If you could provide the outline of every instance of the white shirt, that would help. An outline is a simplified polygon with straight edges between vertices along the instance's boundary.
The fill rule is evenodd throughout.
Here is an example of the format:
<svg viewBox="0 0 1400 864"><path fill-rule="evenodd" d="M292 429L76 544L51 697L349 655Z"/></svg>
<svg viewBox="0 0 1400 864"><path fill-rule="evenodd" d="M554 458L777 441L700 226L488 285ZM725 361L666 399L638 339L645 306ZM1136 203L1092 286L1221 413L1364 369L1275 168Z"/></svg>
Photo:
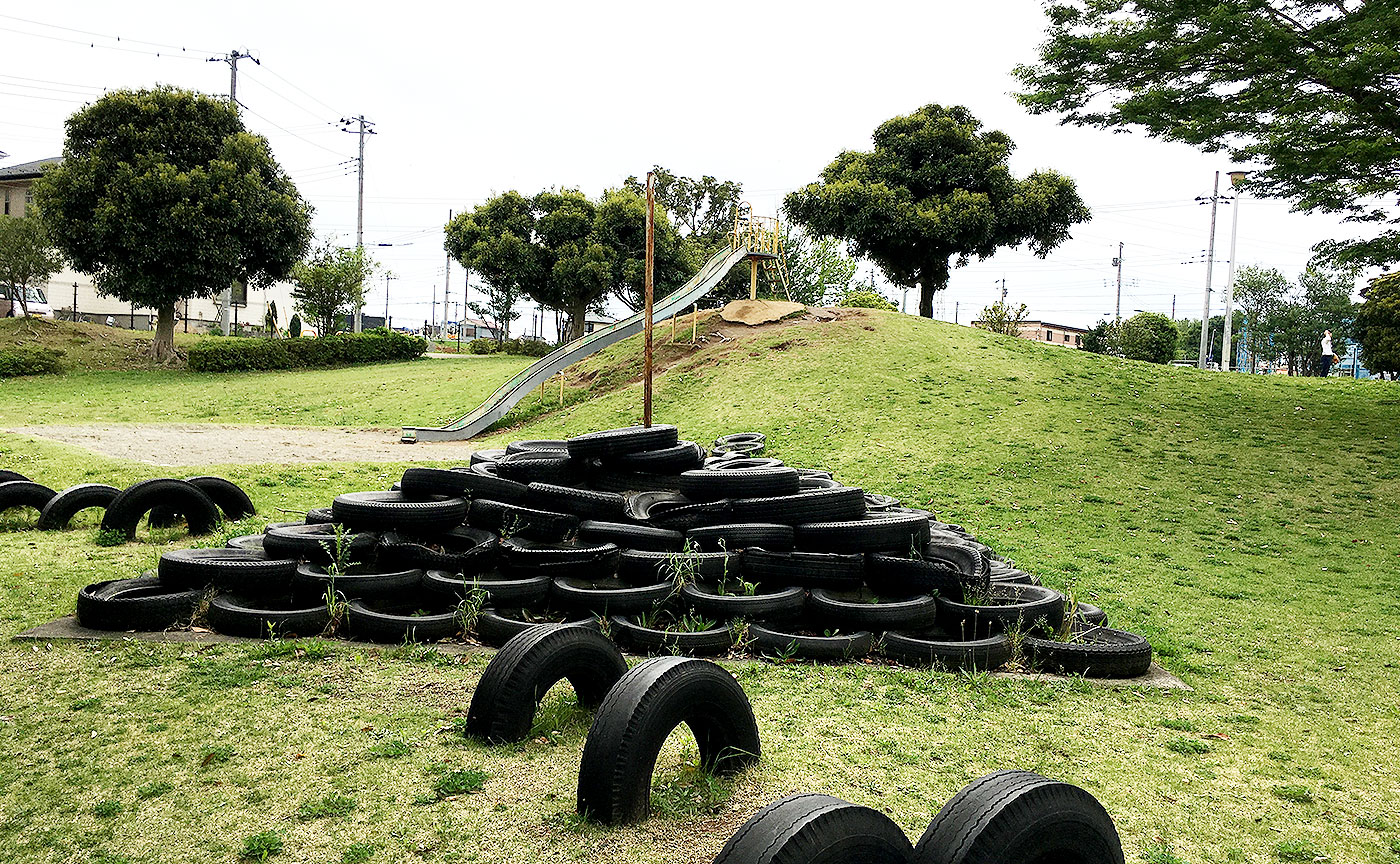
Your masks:
<svg viewBox="0 0 1400 864"><path fill-rule="evenodd" d="M1333 350L1332 341L1330 336L1325 335L1322 340L1321 345L1321 354L1325 356L1330 356L1334 354Z"/></svg>

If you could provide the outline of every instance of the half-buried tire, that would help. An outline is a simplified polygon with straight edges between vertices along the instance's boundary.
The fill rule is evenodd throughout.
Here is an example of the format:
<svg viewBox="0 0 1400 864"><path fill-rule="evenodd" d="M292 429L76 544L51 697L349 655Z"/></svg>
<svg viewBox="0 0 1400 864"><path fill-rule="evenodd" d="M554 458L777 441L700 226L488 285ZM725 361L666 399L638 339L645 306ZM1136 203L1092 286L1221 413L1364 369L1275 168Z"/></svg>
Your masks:
<svg viewBox="0 0 1400 864"><path fill-rule="evenodd" d="M218 633L262 639L271 636L292 636L309 637L319 635L330 624L330 614L325 603L312 604L297 602L285 597L252 599L232 594L222 594L211 599L207 615L210 624Z"/></svg>
<svg viewBox="0 0 1400 864"><path fill-rule="evenodd" d="M767 805L741 826L729 839L712 864L872 864L905 864L911 860L913 848L901 829L887 816L871 808L857 805L827 795L804 793L789 796Z"/></svg>
<svg viewBox="0 0 1400 864"><path fill-rule="evenodd" d="M77 595L76 615L79 625L90 629L109 631L162 631L190 618L203 593L197 590L173 590L151 574L140 578L104 581L83 587Z"/></svg>
<svg viewBox="0 0 1400 864"><path fill-rule="evenodd" d="M703 771L724 774L740 771L760 758L760 741L752 709L740 685L729 672L709 661L676 657L660 657L643 662L626 674L607 694L588 733L580 764L577 809L584 817L612 825L640 821L648 812L653 769L661 748L671 731L683 722L689 726L697 743Z"/></svg>
<svg viewBox="0 0 1400 864"><path fill-rule="evenodd" d="M1097 678L1133 678L1146 674L1152 662L1152 648L1145 638L1137 634L1102 626L1090 625L1077 625L1071 631L1069 642L1028 636L1022 642L1033 666L1039 670Z"/></svg>
<svg viewBox="0 0 1400 864"><path fill-rule="evenodd" d="M52 497L43 507L35 527L40 530L65 530L74 516L80 511L91 508L105 508L120 493L121 489L103 484L91 483L76 485L63 490Z"/></svg>
<svg viewBox="0 0 1400 864"><path fill-rule="evenodd" d="M1058 864L1124 864L1124 853L1111 817L1093 796L1081 788L1022 770L1003 770L975 780L945 804L918 842L913 860L917 864L1000 864L1004 862L1054 862Z"/></svg>
<svg viewBox="0 0 1400 864"><path fill-rule="evenodd" d="M14 480L0 483L0 513L17 508L31 508L41 513L47 504L59 494L52 489L41 484L26 480Z"/></svg>
<svg viewBox="0 0 1400 864"><path fill-rule="evenodd" d="M133 538L141 518L156 508L164 508L184 515L191 535L200 535L213 532L220 518L218 506L204 491L187 481L170 478L157 478L136 483L121 492L108 505L101 524L102 531L117 531L129 539Z"/></svg>
<svg viewBox="0 0 1400 864"><path fill-rule="evenodd" d="M581 705L596 709L614 684L627 673L627 665L618 648L597 630L568 624L542 624L530 628L510 638L487 666L473 694L466 721L466 734L497 744L521 741L528 735L540 700L555 683L567 679L572 686Z"/></svg>

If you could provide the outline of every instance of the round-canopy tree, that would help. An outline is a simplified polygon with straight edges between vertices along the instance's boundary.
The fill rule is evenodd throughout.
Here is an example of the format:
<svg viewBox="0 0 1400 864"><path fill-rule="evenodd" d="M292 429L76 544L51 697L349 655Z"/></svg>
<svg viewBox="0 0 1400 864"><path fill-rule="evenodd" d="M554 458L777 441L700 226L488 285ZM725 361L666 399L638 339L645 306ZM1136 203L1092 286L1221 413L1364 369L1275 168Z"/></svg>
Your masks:
<svg viewBox="0 0 1400 864"><path fill-rule="evenodd" d="M1365 363L1372 371L1388 373L1393 376L1400 371L1400 273L1390 273L1375 279L1362 293L1364 300L1360 307L1356 323Z"/></svg>
<svg viewBox="0 0 1400 864"><path fill-rule="evenodd" d="M68 119L63 162L34 183L34 195L55 244L79 271L91 274L100 293L159 311L152 356L163 361L174 355L173 335L176 302L189 297L211 297L239 278L259 287L286 277L311 243L310 208L272 155L267 140L246 131L234 108L221 100L176 88L162 87L152 90L110 92Z"/></svg>
<svg viewBox="0 0 1400 864"><path fill-rule="evenodd" d="M953 260L961 267L972 257L988 258L1001 247L1027 244L1041 258L1069 237L1069 227L1091 218L1071 179L1052 170L1038 171L1021 181L1012 176L1007 163L1015 144L1000 131L981 132L981 123L965 108L928 104L911 114L890 119L875 129L873 151L844 151L822 171L822 179L788 195L783 205L790 218L820 234L847 239L855 253L876 262L895 285L920 289L919 315L933 317L933 294L947 286Z"/></svg>

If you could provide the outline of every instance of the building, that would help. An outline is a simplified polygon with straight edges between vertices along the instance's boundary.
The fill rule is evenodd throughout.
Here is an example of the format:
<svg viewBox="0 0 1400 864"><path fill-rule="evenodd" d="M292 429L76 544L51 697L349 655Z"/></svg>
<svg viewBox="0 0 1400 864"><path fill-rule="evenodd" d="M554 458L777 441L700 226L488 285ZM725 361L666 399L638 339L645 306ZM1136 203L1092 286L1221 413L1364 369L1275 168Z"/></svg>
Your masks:
<svg viewBox="0 0 1400 864"><path fill-rule="evenodd" d="M1036 320L1038 321L1020 321L1019 337L1055 345L1059 347L1082 347L1083 337L1090 332L1086 329ZM982 327L984 322L974 320L971 326Z"/></svg>
<svg viewBox="0 0 1400 864"><path fill-rule="evenodd" d="M130 329L154 330L156 310L133 306L114 298L99 295L89 276L64 268L43 286L56 317L63 320L77 319L94 323L106 323L110 318L115 326ZM264 290L249 288L244 296L234 298L230 317L235 325L260 332L271 305L275 303L279 328L284 330L294 310L290 283L276 283ZM62 157L53 157L0 168L0 213L23 218L33 200L31 186L47 167L58 164ZM219 308L212 299L191 298L176 304L176 330L185 332L202 333L217 325Z"/></svg>

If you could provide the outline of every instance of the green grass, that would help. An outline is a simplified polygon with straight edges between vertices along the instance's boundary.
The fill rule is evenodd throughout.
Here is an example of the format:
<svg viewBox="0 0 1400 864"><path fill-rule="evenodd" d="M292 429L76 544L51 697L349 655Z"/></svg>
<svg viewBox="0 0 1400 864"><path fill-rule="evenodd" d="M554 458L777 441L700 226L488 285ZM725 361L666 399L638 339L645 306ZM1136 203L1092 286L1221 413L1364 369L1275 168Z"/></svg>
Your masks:
<svg viewBox="0 0 1400 864"><path fill-rule="evenodd" d="M1400 707L1392 685L1400 659L1400 600L1393 577L1400 563L1400 390L1388 384L1221 376L1106 359L893 315L869 313L830 324L761 329L704 350L663 344L655 414L702 443L725 431L765 431L771 454L931 509L971 530L1053 586L1067 586L1155 644L1159 661L1194 691L1107 690L1072 681L1037 683L857 664L835 668L726 661L750 695L764 745L761 764L719 784L666 765L652 793L661 813L640 827L603 831L573 818L577 766L589 715L556 696L529 741L492 749L454 734L487 658L446 656L419 645L386 650L328 640L247 646L4 644L0 658L0 842L16 860L237 860L246 839L273 832L285 860L710 861L730 832L762 805L793 790L821 791L887 811L913 838L966 781L997 768L1028 768L1089 788L1116 819L1129 861L1394 861ZM91 527L52 535L0 530L0 637L70 612L81 585L150 568L162 550L191 543L177 532L142 534L142 542L100 548ZM207 466L244 484L263 515L225 529L242 534L352 489L386 488L403 465ZM637 421L639 392L620 346L572 371L568 406L483 441L552 437ZM0 462L56 486L100 480L121 485L157 471L14 435L0 435ZM438 400L439 381L407 377L392 398L365 393L363 425L396 426L406 408ZM471 769L487 775L475 793L438 797L434 784ZM198 378L141 396L166 407L200 398ZM329 376L303 382L309 402L342 397L351 379ZM338 796L355 802L343 815L301 820L300 808ZM0 412L18 413L25 402L5 386ZM297 375L250 376L272 391ZM73 374L55 398L82 401ZM99 802L120 802L114 816L97 816Z"/></svg>
<svg viewBox="0 0 1400 864"><path fill-rule="evenodd" d="M42 347L62 352L61 362L66 373L98 370L145 369L150 367L149 351L152 335L150 331L129 330L95 324L61 322L42 319L0 319L0 348L21 345ZM197 341L201 337L176 330L175 338L177 349L181 349Z"/></svg>

